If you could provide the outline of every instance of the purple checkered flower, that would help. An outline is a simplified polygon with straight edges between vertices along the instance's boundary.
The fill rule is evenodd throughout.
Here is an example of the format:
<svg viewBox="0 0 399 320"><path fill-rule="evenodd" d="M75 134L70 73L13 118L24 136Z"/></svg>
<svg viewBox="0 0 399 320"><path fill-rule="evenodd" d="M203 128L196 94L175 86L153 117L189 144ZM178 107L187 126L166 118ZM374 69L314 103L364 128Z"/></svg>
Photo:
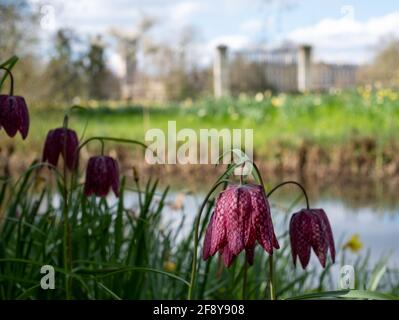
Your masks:
<svg viewBox="0 0 399 320"><path fill-rule="evenodd" d="M329 249L332 261L335 262L335 246L331 227L327 216L323 209L303 209L291 216L289 232L294 265L296 265L296 258L298 256L302 266L305 269L309 262L312 247L323 268L325 268L328 250Z"/></svg>
<svg viewBox="0 0 399 320"><path fill-rule="evenodd" d="M235 258L241 251L245 250L248 263L252 265L254 257L254 250L257 242L261 245L266 252L273 254L273 248L279 249L279 245L274 232L269 205L263 187L259 185L250 184L246 185L231 185L219 195L206 232L203 250L203 259L206 260L218 251L223 259L225 266L228 267L232 264Z"/></svg>
<svg viewBox="0 0 399 320"><path fill-rule="evenodd" d="M88 164L86 174L86 179L84 189L84 193L87 197L93 194L100 197L105 197L109 192L111 188L116 196L119 197L119 171L118 164L114 158L107 156L96 156L90 158Z"/></svg>
<svg viewBox="0 0 399 320"><path fill-rule="evenodd" d="M42 158L43 162L47 162L53 166L57 166L58 160L60 155L62 155L66 165L69 170L75 170L78 165L78 151L79 143L76 131L62 127L56 129L50 130L47 135L44 147L43 154Z"/></svg>
<svg viewBox="0 0 399 320"><path fill-rule="evenodd" d="M9 137L14 137L18 131L19 131L23 139L27 137L29 129L29 114L27 106L24 98L20 96L8 95L0 95L0 128L3 127Z"/></svg>

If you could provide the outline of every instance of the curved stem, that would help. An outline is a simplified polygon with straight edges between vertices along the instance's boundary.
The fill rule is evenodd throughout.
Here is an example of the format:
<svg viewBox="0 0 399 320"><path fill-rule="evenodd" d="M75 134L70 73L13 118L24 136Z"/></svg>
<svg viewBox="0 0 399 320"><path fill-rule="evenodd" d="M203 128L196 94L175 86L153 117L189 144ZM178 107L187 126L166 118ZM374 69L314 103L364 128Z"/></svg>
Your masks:
<svg viewBox="0 0 399 320"><path fill-rule="evenodd" d="M252 165L255 170L256 173L259 181L259 184L264 187L264 185L262 177L260 173L260 171L256 164L253 162L251 162ZM254 177L255 179L255 176Z"/></svg>
<svg viewBox="0 0 399 320"><path fill-rule="evenodd" d="M111 141L115 142L133 144L138 145L142 147L147 150L148 149L149 149L147 145L139 141L135 140L121 138L117 138L101 136L94 136L96 137L91 137L86 140L80 144L78 148L76 150L76 155L75 159L78 159L79 157L80 150L90 142L96 140L98 140L101 144L101 153L103 156L104 152L104 141Z"/></svg>
<svg viewBox="0 0 399 320"><path fill-rule="evenodd" d="M64 115L63 124L63 128L66 129L68 128L68 122L69 118L68 114L66 114Z"/></svg>
<svg viewBox="0 0 399 320"><path fill-rule="evenodd" d="M269 197L278 189L283 186L287 184L293 184L299 187L302 191L304 195L305 196L307 209L309 209L310 208L309 203L309 199L306 191L304 187L299 183L295 181L288 181L281 183L276 186L271 190L267 193L267 197Z"/></svg>
<svg viewBox="0 0 399 320"><path fill-rule="evenodd" d="M117 138L100 136L95 136L97 137L93 137L89 138L79 145L78 150L79 151L86 145L90 142L94 140L106 141L110 141L122 143L136 144L141 146L146 149L148 149L148 146L145 144L139 141L135 140L121 138Z"/></svg>
<svg viewBox="0 0 399 320"><path fill-rule="evenodd" d="M223 158L227 153L230 153L232 158L231 160L234 165L229 168L228 169L219 179L219 180L223 178L226 174L228 175L230 171L231 168L236 168L240 166L242 166L242 173L245 166L248 163L252 165L253 169L255 169L255 175L251 170L252 176L253 176L255 180L257 180L259 184L264 185L263 182L259 169L253 161L251 160L245 155L247 157L241 157L240 161L238 162L234 162L233 159L233 155L236 154L241 151L236 149L232 149L222 154L217 160L216 166L220 165L219 164L219 160ZM242 181L244 177L240 177L240 181Z"/></svg>
<svg viewBox="0 0 399 320"><path fill-rule="evenodd" d="M241 167L240 181L240 185L243 185L244 183L243 174L244 172L245 162L244 162Z"/></svg>
<svg viewBox="0 0 399 320"><path fill-rule="evenodd" d="M14 88L14 80L11 70L3 66L1 66L0 69L1 69L5 70L8 75L9 75L10 79L10 94L8 95L13 96Z"/></svg>
<svg viewBox="0 0 399 320"><path fill-rule="evenodd" d="M190 283L188 293L188 300L192 299L194 284L196 279L197 267L197 258L198 250L199 236L198 238L199 233L199 229L201 216L204 209L208 201L208 200L212 194L219 186L227 181L223 180L218 182L217 182L208 193L203 201L199 210L197 216L195 223L194 240L194 246L193 257L191 275Z"/></svg>

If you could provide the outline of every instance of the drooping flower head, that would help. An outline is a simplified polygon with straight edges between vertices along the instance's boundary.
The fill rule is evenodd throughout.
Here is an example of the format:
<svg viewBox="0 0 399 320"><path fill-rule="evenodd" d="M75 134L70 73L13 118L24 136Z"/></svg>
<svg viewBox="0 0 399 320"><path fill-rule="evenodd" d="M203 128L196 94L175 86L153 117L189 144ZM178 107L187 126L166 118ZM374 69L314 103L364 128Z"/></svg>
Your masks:
<svg viewBox="0 0 399 320"><path fill-rule="evenodd" d="M61 153L66 165L69 170L75 170L78 165L78 154L77 150L79 146L79 143L77 135L75 131L67 128L62 127L56 129L50 130L47 135L43 151L43 156L42 158L43 162L47 162L54 166L57 166L58 160Z"/></svg>
<svg viewBox="0 0 399 320"><path fill-rule="evenodd" d="M331 227L327 216L323 209L303 209L291 216L289 231L294 265L296 265L296 258L298 256L302 266L305 269L308 264L310 259L311 250L312 248L324 269L326 264L327 254L329 250L333 263L335 260L335 246Z"/></svg>
<svg viewBox="0 0 399 320"><path fill-rule="evenodd" d="M273 248L279 249L279 245L275 236L269 206L263 187L259 185L250 184L246 185L231 185L219 195L209 224L206 231L203 252L203 259L206 260L219 251L223 259L225 266L229 267L240 252L245 250L248 263L253 265L254 251L257 242L263 247L266 252L273 254Z"/></svg>
<svg viewBox="0 0 399 320"><path fill-rule="evenodd" d="M20 96L6 95L0 95L0 128L3 127L9 137L14 137L18 131L19 131L23 139L27 137L29 129L29 114L27 106L24 98Z"/></svg>
<svg viewBox="0 0 399 320"><path fill-rule="evenodd" d="M111 188L116 196L119 197L119 169L118 164L114 158L107 156L95 156L90 158L87 166L85 186L84 187L84 194L87 196L94 194L97 196L104 197L108 194Z"/></svg>
<svg viewBox="0 0 399 320"><path fill-rule="evenodd" d="M18 131L19 131L23 139L27 137L29 129L29 114L27 106L24 98L20 96L15 96L13 92L14 92L14 81L13 76L11 72L8 68L4 67L0 67L1 69L6 71L10 79L10 91L8 95L0 95L0 128L3 127L9 137L14 137Z"/></svg>

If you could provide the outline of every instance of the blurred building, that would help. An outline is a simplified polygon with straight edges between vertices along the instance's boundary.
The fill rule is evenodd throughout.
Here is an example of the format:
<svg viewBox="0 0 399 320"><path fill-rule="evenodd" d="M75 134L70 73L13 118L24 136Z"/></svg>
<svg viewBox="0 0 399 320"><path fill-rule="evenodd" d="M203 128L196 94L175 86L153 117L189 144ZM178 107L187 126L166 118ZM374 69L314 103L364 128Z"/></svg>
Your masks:
<svg viewBox="0 0 399 320"><path fill-rule="evenodd" d="M302 92L311 90L318 91L338 88L342 89L356 86L357 78L358 66L347 64L315 63L313 60L313 47L305 45L299 47L291 44L287 44L278 48L267 50L243 50L232 52L233 55L238 55L242 58L259 63L264 69L266 80L269 86L276 91L287 92ZM215 93L217 92L217 96L221 96L220 89L223 85L215 83ZM214 60L219 62L213 67L228 65L225 63L220 63L220 56ZM227 60L226 47L221 55ZM218 71L219 74L224 74L224 71ZM217 84L219 89L216 91Z"/></svg>

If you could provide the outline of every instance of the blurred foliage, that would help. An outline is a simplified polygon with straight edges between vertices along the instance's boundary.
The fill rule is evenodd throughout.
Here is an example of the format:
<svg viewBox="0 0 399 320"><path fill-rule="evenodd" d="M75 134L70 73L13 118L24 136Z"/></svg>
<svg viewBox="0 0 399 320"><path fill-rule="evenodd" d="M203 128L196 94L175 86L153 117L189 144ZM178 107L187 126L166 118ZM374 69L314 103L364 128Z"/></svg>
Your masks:
<svg viewBox="0 0 399 320"><path fill-rule="evenodd" d="M370 65L364 67L360 70L359 77L359 82L369 84L374 84L381 87L388 87L399 88L399 40L392 39L386 43L382 45L382 49L378 51L374 60Z"/></svg>
<svg viewBox="0 0 399 320"><path fill-rule="evenodd" d="M49 56L45 56L39 40L40 22L41 16L39 8L23 0L15 1L0 1L0 49L0 61L4 61L13 55L17 55L20 61L13 71L15 79L15 90L17 94L22 95L29 101L50 104L64 103L69 104L73 103L74 98L85 99L114 99L120 96L119 81L106 64L106 47L100 36L90 39L83 39L70 29L59 29L50 40Z"/></svg>

